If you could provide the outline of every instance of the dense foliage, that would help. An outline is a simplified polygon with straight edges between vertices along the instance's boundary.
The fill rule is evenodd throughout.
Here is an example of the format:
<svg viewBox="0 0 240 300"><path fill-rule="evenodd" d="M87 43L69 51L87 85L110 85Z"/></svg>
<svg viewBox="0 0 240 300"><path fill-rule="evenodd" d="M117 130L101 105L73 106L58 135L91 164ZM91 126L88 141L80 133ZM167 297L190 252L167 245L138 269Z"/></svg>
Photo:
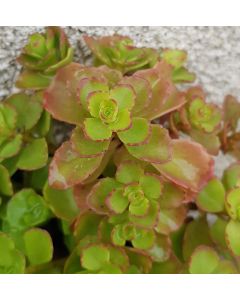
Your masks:
<svg viewBox="0 0 240 300"><path fill-rule="evenodd" d="M209 103L202 87L194 85L195 75L186 68L187 52L176 49L157 49L135 47L131 38L117 35L98 38L85 36L84 40L93 54L92 66L88 66L73 62L73 50L63 30L57 27L48 27L45 32L32 34L17 60L23 67L15 85L22 90L0 102L0 273L213 273L240 273L240 162L238 121L240 117L240 103L232 96L227 96L222 107ZM214 158L221 151L236 157L236 162L225 170L222 179L214 176Z"/></svg>

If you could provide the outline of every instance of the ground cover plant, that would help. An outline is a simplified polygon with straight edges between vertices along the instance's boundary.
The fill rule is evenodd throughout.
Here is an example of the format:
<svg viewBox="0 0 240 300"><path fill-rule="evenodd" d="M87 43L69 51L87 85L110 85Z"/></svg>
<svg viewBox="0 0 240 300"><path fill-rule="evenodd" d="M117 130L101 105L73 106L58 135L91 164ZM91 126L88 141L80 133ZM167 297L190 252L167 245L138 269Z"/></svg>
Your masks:
<svg viewBox="0 0 240 300"><path fill-rule="evenodd" d="M42 273L87 274L91 273L130 274L152 273L157 274L175 273L194 274L231 274L240 273L240 169L239 132L240 104L234 96L227 95L221 107L208 102L203 88L194 84L196 74L186 68L187 54L183 49L156 49L136 47L130 38L123 36L94 37L84 36L85 43L92 53L92 65L84 65L72 60L74 52L62 28L48 27L44 32L31 35L17 60L23 68L16 82L19 92L0 102L0 273ZM234 156L237 161L224 171L221 179L214 174L214 158L220 151Z"/></svg>

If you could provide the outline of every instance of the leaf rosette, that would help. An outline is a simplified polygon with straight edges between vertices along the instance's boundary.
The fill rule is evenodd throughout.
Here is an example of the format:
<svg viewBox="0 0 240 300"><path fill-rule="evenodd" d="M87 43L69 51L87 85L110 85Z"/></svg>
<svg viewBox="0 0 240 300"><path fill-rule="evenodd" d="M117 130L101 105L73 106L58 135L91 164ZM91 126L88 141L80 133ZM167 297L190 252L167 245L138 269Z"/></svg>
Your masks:
<svg viewBox="0 0 240 300"><path fill-rule="evenodd" d="M21 53L17 60L22 65L24 69L18 78L16 84L19 88L38 89L43 89L47 87L50 83L52 77L58 69L68 64L72 61L73 57L73 48L71 48L69 43L67 37L64 32L61 28L52 26L53 27L47 27L45 33L35 33L29 37L28 42L24 48Z"/></svg>

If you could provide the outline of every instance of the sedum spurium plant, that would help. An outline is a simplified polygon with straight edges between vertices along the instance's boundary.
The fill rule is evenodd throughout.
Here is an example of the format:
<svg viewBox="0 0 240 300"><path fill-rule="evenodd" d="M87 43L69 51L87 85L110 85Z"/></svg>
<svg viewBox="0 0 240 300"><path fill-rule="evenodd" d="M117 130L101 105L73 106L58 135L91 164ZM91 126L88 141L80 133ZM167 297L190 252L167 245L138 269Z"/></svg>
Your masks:
<svg viewBox="0 0 240 300"><path fill-rule="evenodd" d="M62 28L48 26L44 33L36 33L30 36L18 59L22 69L15 85L22 90L0 102L0 273L20 273L137 274L148 273L227 274L240 272L240 174L238 121L240 117L240 103L232 96L227 96L222 107L209 103L203 89L198 86L185 87L184 83L193 83L196 75L186 68L187 54L183 49L155 49L135 46L131 38L118 35L97 38L88 36L83 37L93 56L93 66L86 66L73 61L73 50ZM236 157L236 162L227 168L221 178L214 176L214 156L222 151ZM60 139L57 133L60 127Z"/></svg>

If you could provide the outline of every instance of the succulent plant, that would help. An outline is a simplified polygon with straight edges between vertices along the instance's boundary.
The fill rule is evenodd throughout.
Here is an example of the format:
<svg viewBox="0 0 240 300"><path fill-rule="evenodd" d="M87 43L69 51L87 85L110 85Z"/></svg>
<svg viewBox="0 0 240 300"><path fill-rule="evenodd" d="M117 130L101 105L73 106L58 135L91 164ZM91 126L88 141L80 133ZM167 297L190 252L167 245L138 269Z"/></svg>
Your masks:
<svg viewBox="0 0 240 300"><path fill-rule="evenodd" d="M72 61L73 57L73 49L70 45L68 41L67 37L64 32L61 28L52 26L53 27L47 27L45 33L35 33L30 36L27 43L23 49L20 55L17 60L23 66L23 70L19 76L16 83L17 87L27 89L43 89L47 87L50 83L52 77L58 69L68 64Z"/></svg>
<svg viewBox="0 0 240 300"><path fill-rule="evenodd" d="M240 116L240 104L235 97L228 95L222 107L208 102L202 87L177 88L176 84L194 81L196 75L185 69L187 54L184 50L139 48L134 46L130 38L117 35L99 38L85 37L85 41L94 54L94 66L87 66L72 62L73 51L63 30L57 27L47 27L45 34L33 33L18 60L24 68L17 81L18 87L26 89L10 96L0 103L0 273L129 274L171 274L175 273L194 274L234 274L240 272L240 163L237 161L225 169L222 178L214 175L214 156L220 151L239 159L239 139L238 124Z"/></svg>

